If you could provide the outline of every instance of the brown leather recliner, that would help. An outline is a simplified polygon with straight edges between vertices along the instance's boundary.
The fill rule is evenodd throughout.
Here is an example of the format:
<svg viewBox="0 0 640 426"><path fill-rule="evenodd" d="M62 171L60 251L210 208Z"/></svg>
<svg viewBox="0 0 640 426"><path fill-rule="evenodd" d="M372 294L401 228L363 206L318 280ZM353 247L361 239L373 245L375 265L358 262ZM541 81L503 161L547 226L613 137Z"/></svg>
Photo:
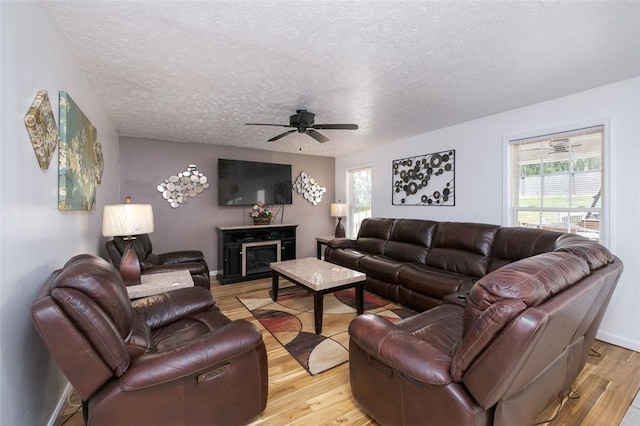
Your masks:
<svg viewBox="0 0 640 426"><path fill-rule="evenodd" d="M140 263L141 270L141 274L145 274L183 270L189 270L195 286L203 287L210 290L210 275L208 266L201 251L195 250L188 250L176 251L159 254L152 253L153 248L150 238L147 234L137 235L134 241L134 247ZM105 243L107 252L114 266L119 270L121 260L126 247L127 243L122 237L115 237Z"/></svg>
<svg viewBox="0 0 640 426"><path fill-rule="evenodd" d="M454 296L446 297L442 305L393 324L375 315L362 315L350 323L349 367L351 387L355 399L375 420L384 425L531 425L548 404L566 394L584 366L598 328L623 268L621 261L598 243L589 244L580 239L573 244L570 240L561 248L511 263L484 276L472 288L464 303Z"/></svg>
<svg viewBox="0 0 640 426"><path fill-rule="evenodd" d="M185 288L130 302L119 272L105 260L91 255L79 255L69 260L64 268L53 273L32 305L32 320L53 357L83 401L85 421L89 425L231 425L243 423L262 412L267 403L268 379L266 350L259 329L246 320L231 321L220 312L210 292L200 287Z"/></svg>

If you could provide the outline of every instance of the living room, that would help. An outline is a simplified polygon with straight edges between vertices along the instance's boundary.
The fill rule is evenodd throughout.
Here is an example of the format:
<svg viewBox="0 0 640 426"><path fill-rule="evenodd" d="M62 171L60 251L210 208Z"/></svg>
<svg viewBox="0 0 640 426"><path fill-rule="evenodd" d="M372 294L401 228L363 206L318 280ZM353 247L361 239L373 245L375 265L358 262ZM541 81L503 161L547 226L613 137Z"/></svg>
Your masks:
<svg viewBox="0 0 640 426"><path fill-rule="evenodd" d="M319 205L314 206L294 192L293 205L285 207L283 222L298 223L298 258L315 256L316 236L332 234L336 220L329 215L329 203L347 199L345 172L364 165L373 168L373 212L376 217L428 218L439 221L465 221L505 224L505 141L559 131L600 120L610 128L608 214L611 222L606 246L625 262L625 269L599 331L600 340L640 352L640 321L634 302L640 299L640 255L636 242L640 236L635 220L640 214L640 203L635 168L640 157L640 62L638 50L628 56L628 68L618 78L551 97L542 92L539 101L481 115L476 119L456 122L366 149L333 157L314 153L318 144L309 137L300 142L295 134L292 152L279 152L258 148L245 148L173 141L144 135L135 137L121 135L108 111L40 2L1 2L2 27L2 132L0 180L5 191L0 203L1 320L2 332L1 358L4 367L2 412L3 424L48 424L67 384L32 325L29 310L34 297L48 275L77 253L104 254L104 237L100 234L103 205L122 202L125 196L153 205L157 229L151 236L159 252L176 248L201 248L212 270L218 270L215 227L248 224L247 208L219 208L214 185L182 207L171 209L155 188L170 173L177 172L193 162L213 180L218 157L291 164L294 178L304 170L328 189ZM104 156L104 175L97 192L95 211L59 211L56 158L48 170L39 169L22 120L37 91L47 89L57 116L57 93L63 90L70 93L97 129ZM450 149L456 150L456 205L451 207L393 206L391 160ZM637 6L633 28L611 28L614 39L620 31L638 31ZM537 81L541 92L552 83ZM265 131L253 143L263 143ZM438 107L425 107L425 115Z"/></svg>

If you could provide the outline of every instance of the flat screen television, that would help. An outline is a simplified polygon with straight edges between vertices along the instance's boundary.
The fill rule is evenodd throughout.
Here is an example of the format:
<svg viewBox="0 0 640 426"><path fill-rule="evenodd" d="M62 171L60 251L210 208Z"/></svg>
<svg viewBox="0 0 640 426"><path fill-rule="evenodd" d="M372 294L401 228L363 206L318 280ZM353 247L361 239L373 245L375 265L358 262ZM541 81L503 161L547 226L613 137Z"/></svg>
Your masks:
<svg viewBox="0 0 640 426"><path fill-rule="evenodd" d="M269 205L286 204L292 204L292 165L248 161L225 159L218 159L218 184L219 206L240 206L253 205L261 201Z"/></svg>

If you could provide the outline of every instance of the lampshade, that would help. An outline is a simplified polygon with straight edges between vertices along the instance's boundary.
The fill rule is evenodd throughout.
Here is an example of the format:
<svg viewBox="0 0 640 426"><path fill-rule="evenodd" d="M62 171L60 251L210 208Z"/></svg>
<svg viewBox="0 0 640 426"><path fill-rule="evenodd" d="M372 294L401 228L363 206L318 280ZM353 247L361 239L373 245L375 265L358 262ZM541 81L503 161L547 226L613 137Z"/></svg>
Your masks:
<svg viewBox="0 0 640 426"><path fill-rule="evenodd" d="M106 237L121 236L129 236L152 233L154 229L154 222L152 206L149 204L120 204L116 205L105 205L103 212L102 234Z"/></svg>
<svg viewBox="0 0 640 426"><path fill-rule="evenodd" d="M345 203L332 203L331 206L331 216L334 217L346 217L348 212L348 205Z"/></svg>

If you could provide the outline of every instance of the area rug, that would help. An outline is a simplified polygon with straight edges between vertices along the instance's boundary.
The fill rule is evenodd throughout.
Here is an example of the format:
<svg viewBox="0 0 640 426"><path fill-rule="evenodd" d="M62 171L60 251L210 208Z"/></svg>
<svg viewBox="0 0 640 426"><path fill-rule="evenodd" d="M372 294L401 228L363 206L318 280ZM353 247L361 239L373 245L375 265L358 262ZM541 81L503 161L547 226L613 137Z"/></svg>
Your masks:
<svg viewBox="0 0 640 426"><path fill-rule="evenodd" d="M315 334L313 307L313 296L307 291L295 285L279 289L277 303L271 299L271 289L265 289L237 298L252 314L276 339L312 376L318 374L348 361L348 325L356 316L355 292L353 288L324 295L323 324L321 335ZM379 315L392 323L415 314L416 312L366 291L364 291L364 312Z"/></svg>

